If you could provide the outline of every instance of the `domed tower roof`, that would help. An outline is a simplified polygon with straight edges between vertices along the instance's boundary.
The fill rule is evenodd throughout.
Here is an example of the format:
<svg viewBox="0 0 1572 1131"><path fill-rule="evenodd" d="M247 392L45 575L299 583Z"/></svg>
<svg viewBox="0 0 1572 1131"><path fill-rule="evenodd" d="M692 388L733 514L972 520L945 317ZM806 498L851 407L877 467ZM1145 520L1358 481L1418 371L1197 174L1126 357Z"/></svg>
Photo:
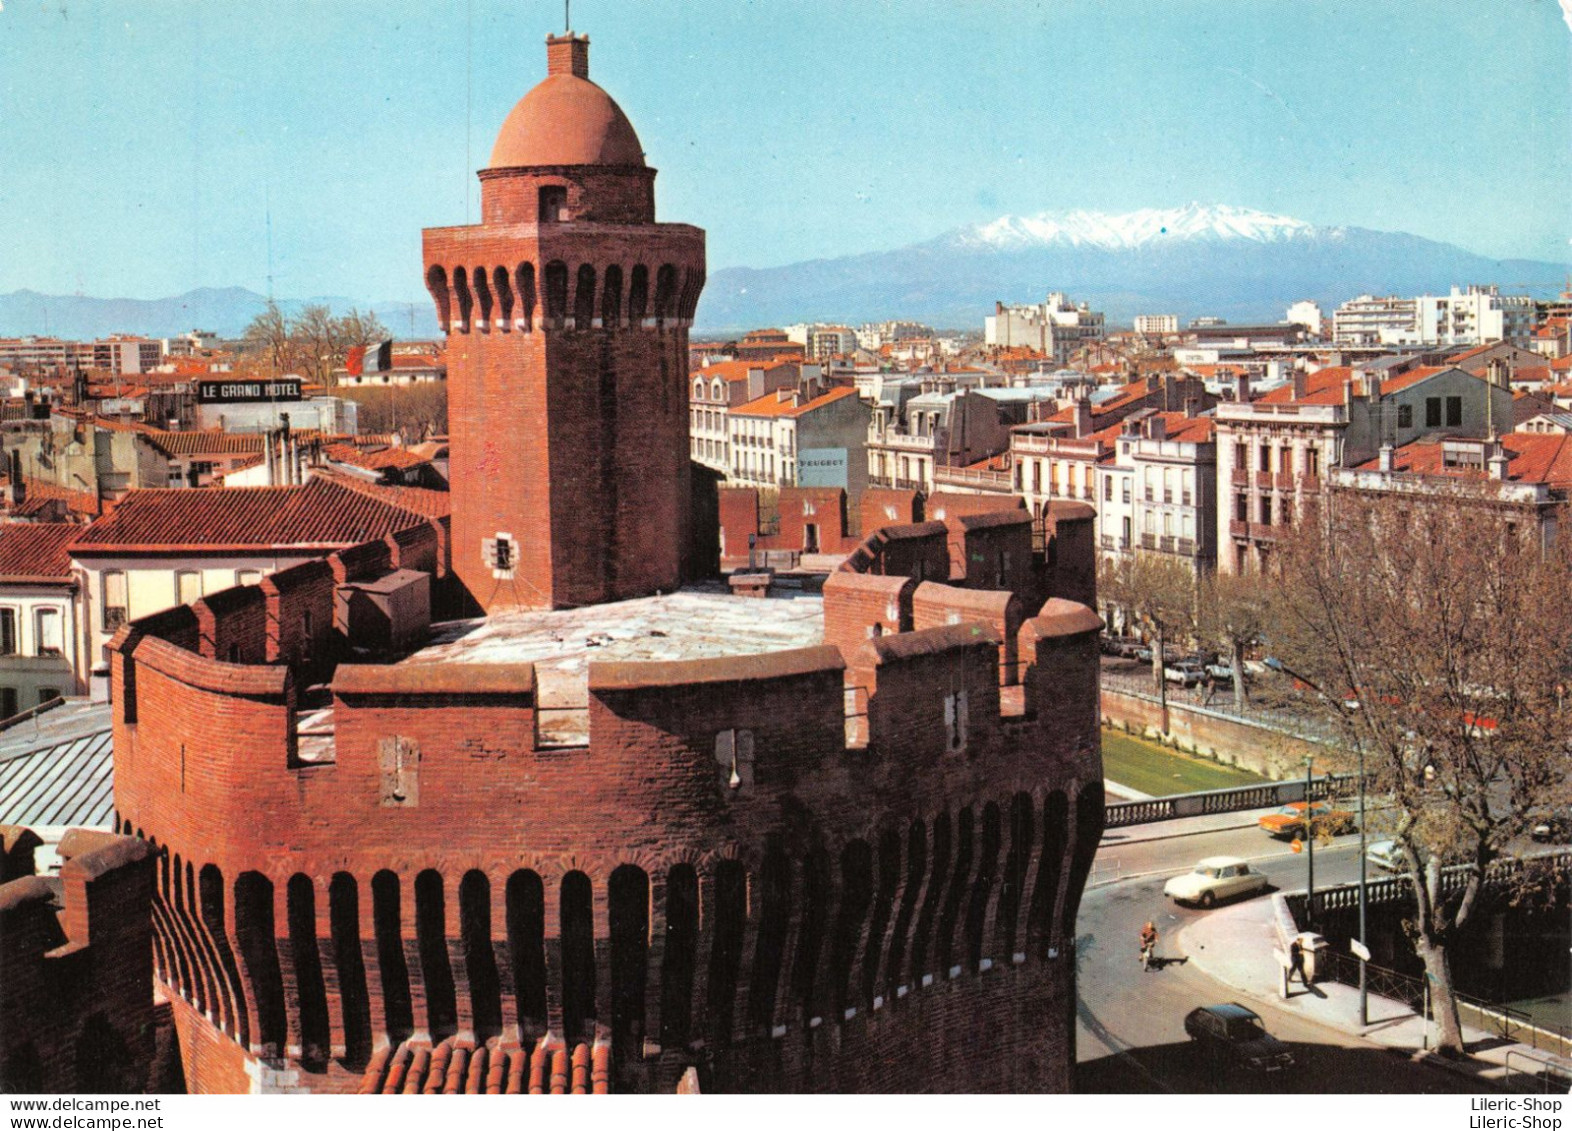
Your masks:
<svg viewBox="0 0 1572 1131"><path fill-rule="evenodd" d="M548 38L548 77L528 92L513 108L498 134L489 163L490 169L577 165L644 166L644 154L636 132L623 111L607 93L588 79L588 37L569 35Z"/></svg>

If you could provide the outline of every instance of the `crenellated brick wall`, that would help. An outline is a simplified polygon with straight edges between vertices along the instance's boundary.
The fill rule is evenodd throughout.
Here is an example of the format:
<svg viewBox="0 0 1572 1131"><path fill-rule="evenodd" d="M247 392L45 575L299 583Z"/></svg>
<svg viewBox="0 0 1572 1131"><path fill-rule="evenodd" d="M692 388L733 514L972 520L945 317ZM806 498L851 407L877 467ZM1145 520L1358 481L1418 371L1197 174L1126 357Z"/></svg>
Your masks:
<svg viewBox="0 0 1572 1131"><path fill-rule="evenodd" d="M327 733L301 734L299 658L330 647L316 616L344 578L370 582L399 565L387 541L272 575L254 593L217 594L197 608L127 625L114 643L117 821L157 850L156 958L194 1090L352 1090L376 1046L412 1038L523 1041L609 1033L618 1089L669 1089L695 1065L706 1090L1066 1088L1073 1059L1073 919L1103 820L1097 725L1098 620L1088 607L1057 598L1029 618L1022 592L948 585L952 528L940 522L877 530L825 587L825 646L736 659L590 665L587 742L542 741L532 665L337 665ZM1020 535L1018 521L961 525L962 549ZM265 663L229 664L220 642L249 633ZM1001 665L1024 685L1001 690Z"/></svg>
<svg viewBox="0 0 1572 1131"><path fill-rule="evenodd" d="M14 848L27 857L38 840L29 830L0 825L7 851L8 877L0 888L0 1090L7 1092L141 1092L148 1086L153 1054L153 972L151 908L153 892L153 850L135 838L79 829L68 832L57 849L62 862L58 879L10 872Z"/></svg>

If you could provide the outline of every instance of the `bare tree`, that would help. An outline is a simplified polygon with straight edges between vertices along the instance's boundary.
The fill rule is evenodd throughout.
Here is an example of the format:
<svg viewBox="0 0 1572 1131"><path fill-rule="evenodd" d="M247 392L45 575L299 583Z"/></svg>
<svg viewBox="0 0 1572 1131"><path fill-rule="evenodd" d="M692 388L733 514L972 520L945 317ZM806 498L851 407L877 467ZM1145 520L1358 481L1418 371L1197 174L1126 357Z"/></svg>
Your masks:
<svg viewBox="0 0 1572 1131"><path fill-rule="evenodd" d="M332 370L339 350L339 330L329 308L321 304L307 304L289 321L291 342L294 348L299 369L308 382L324 386L330 383Z"/></svg>
<svg viewBox="0 0 1572 1131"><path fill-rule="evenodd" d="M389 331L373 312L360 312L357 308L351 308L347 313L333 322L333 365L329 371L329 380L336 383L335 372L338 367L347 365L348 354L354 349L363 350L390 337Z"/></svg>
<svg viewBox="0 0 1572 1131"><path fill-rule="evenodd" d="M1342 726L1349 749L1363 754L1368 788L1391 797L1391 831L1408 865L1416 906L1408 929L1431 982L1442 1032L1440 1048L1456 1055L1464 1048L1448 960L1451 946L1471 926L1490 864L1511 855L1539 814L1568 801L1568 674L1572 648L1572 560L1565 538L1545 545L1533 516L1512 515L1461 485L1453 493L1428 499L1333 495L1302 522L1277 555L1272 647L1296 673L1317 687L1321 709ZM1518 869L1508 884L1527 885L1530 870Z"/></svg>
<svg viewBox="0 0 1572 1131"><path fill-rule="evenodd" d="M391 335L375 314L352 308L342 317L334 317L326 304L307 304L296 314L286 318L276 303L270 299L265 309L252 320L244 334L245 340L263 355L270 375L298 372L312 383L325 386L334 384L334 370L344 364L350 350L382 341Z"/></svg>
<svg viewBox="0 0 1572 1131"><path fill-rule="evenodd" d="M358 423L361 434L381 434L398 432L411 441L420 441L432 435L447 434L447 402L445 382L433 382L401 387L343 388L338 394L359 404Z"/></svg>
<svg viewBox="0 0 1572 1131"><path fill-rule="evenodd" d="M1164 649L1169 641L1192 636L1197 626L1196 576L1188 566L1172 556L1153 552L1138 552L1115 561L1105 558L1099 581L1099 594L1123 610L1126 616L1142 626L1153 638L1152 666L1154 682L1160 692L1164 687Z"/></svg>
<svg viewBox="0 0 1572 1131"><path fill-rule="evenodd" d="M1248 700L1244 669L1245 651L1261 642L1265 637L1271 589L1259 573L1226 574L1214 572L1202 579L1198 604L1201 637L1229 656L1233 679L1233 696L1236 709L1242 711Z"/></svg>
<svg viewBox="0 0 1572 1131"><path fill-rule="evenodd" d="M276 302L269 298L263 311L254 317L243 332L243 339L249 347L264 354L271 375L276 376L285 372L291 360L291 340L290 327Z"/></svg>

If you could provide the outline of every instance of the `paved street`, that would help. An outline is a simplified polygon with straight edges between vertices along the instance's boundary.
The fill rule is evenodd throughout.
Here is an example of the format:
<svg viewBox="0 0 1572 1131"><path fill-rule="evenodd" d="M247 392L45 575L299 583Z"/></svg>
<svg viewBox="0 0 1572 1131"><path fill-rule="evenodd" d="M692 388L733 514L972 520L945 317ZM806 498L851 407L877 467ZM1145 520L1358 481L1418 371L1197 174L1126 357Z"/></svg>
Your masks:
<svg viewBox="0 0 1572 1131"><path fill-rule="evenodd" d="M1200 971L1183 949L1182 929L1202 917L1226 912L1180 908L1160 895L1165 881L1207 855L1244 856L1284 891L1304 888L1306 859L1253 827L1254 813L1236 817L1252 826L1163 839L1138 839L1160 834L1161 826L1111 831L1104 840L1078 922L1078 1089L1083 1092L1335 1092L1464 1093L1480 1091L1480 1081L1408 1059L1303 1016L1298 1010L1243 995ZM1297 1064L1287 1074L1258 1078L1237 1072L1218 1075L1197 1056L1183 1030L1183 1017L1194 1006L1236 1000L1259 1012L1269 1032L1292 1045ZM1357 879L1358 835L1353 833L1316 852L1317 885ZM1154 920L1161 934L1158 953L1165 961L1160 969L1142 973L1138 961L1138 933L1146 919Z"/></svg>

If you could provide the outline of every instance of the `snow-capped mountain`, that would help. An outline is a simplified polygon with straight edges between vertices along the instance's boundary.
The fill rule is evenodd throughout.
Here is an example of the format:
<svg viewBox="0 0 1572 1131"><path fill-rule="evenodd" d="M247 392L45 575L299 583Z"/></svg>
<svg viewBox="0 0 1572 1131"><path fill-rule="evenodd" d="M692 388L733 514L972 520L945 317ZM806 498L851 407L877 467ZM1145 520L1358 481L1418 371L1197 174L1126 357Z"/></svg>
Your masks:
<svg viewBox="0 0 1572 1131"><path fill-rule="evenodd" d="M1498 282L1508 289L1551 298L1559 289L1568 265L1481 257L1461 248L1403 233L1325 226L1242 207L1194 204L1110 214L1090 211L1046 212L967 226L905 248L763 269L729 268L711 274L698 311L698 326L714 331L819 320L850 323L891 318L914 318L940 327L979 328L996 303L1039 302L1052 290L1104 312L1112 325L1127 324L1138 313L1220 316L1232 322L1277 322L1291 302L1311 298L1328 311L1358 294L1446 293L1453 285Z"/></svg>
<svg viewBox="0 0 1572 1131"><path fill-rule="evenodd" d="M1085 211L1044 212L1028 217L1009 216L958 230L952 237L955 245L1011 251L1033 246L1057 244L1113 250L1136 248L1156 241L1245 239L1265 244L1315 236L1317 229L1311 224L1289 217L1225 205L1209 206L1193 203L1180 208L1160 209L1148 208L1125 213Z"/></svg>

